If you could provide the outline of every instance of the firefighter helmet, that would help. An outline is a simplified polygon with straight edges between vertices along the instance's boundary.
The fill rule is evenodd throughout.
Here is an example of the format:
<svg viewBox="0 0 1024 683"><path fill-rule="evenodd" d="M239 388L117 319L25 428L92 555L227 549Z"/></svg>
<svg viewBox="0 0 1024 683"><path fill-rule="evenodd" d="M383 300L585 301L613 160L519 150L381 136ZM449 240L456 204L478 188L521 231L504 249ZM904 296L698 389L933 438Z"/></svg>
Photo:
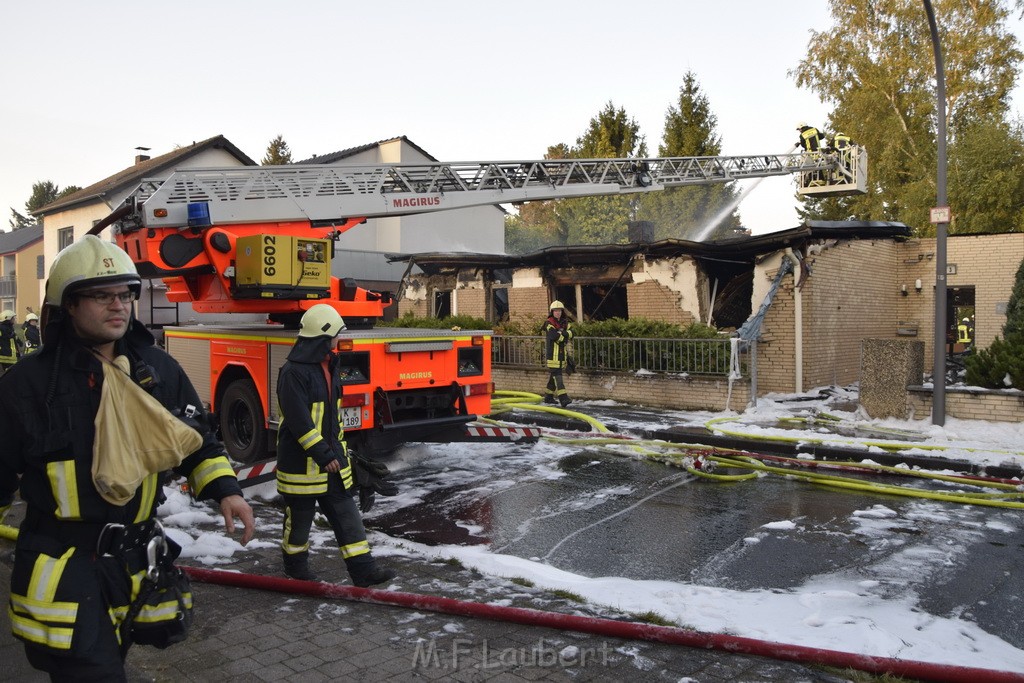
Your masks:
<svg viewBox="0 0 1024 683"><path fill-rule="evenodd" d="M805 122L799 122L797 125L796 129L798 130L802 130L804 128L808 127L808 124Z"/></svg>
<svg viewBox="0 0 1024 683"><path fill-rule="evenodd" d="M552 311L556 309L563 309L564 311L565 306L560 300L555 300L551 302L549 307L549 311Z"/></svg>
<svg viewBox="0 0 1024 683"><path fill-rule="evenodd" d="M299 337L312 338L324 336L334 337L346 328L343 318L333 307L327 304L316 304L306 311L301 318L300 325Z"/></svg>
<svg viewBox="0 0 1024 683"><path fill-rule="evenodd" d="M969 319L967 318L963 318L962 321L962 323L967 324L969 323Z"/></svg>
<svg viewBox="0 0 1024 683"><path fill-rule="evenodd" d="M45 304L60 307L66 295L82 288L125 284L138 296L141 290L141 280L134 263L126 252L117 245L93 235L87 235L59 252L50 268L46 286Z"/></svg>
<svg viewBox="0 0 1024 683"><path fill-rule="evenodd" d="M14 311L9 309L4 309L0 314L0 322L3 322L11 320L15 317Z"/></svg>
<svg viewBox="0 0 1024 683"><path fill-rule="evenodd" d="M38 317L39 316L34 313L28 313L25 318L26 323L27 322L34 321L38 321Z"/></svg>

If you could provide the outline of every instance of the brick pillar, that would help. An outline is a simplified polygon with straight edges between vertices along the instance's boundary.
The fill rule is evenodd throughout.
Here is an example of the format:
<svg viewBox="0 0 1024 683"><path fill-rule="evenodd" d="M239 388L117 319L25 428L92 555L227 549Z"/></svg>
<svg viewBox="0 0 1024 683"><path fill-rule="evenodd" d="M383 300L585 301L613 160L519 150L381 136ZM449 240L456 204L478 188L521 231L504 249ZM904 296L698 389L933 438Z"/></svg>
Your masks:
<svg viewBox="0 0 1024 683"><path fill-rule="evenodd" d="M923 381L924 353L924 342L899 339L866 339L862 343L859 403L872 418L893 417L904 419L908 416L908 385L920 385Z"/></svg>

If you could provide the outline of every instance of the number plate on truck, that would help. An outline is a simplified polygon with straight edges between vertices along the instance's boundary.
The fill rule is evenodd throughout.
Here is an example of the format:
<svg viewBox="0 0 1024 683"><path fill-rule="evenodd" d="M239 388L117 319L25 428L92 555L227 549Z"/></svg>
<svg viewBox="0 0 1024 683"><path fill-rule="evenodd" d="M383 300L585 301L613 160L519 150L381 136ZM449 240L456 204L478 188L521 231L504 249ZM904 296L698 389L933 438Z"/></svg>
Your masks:
<svg viewBox="0 0 1024 683"><path fill-rule="evenodd" d="M362 410L360 406L356 406L352 407L346 407L342 408L342 420L344 429L351 429L360 428L362 423Z"/></svg>

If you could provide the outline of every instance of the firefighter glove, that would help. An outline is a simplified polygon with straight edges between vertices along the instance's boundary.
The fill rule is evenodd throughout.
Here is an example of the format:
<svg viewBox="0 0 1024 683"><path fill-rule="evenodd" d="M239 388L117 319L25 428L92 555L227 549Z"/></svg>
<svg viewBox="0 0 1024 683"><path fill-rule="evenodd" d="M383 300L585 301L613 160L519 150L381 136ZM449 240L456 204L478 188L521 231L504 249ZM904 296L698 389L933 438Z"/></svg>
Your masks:
<svg viewBox="0 0 1024 683"><path fill-rule="evenodd" d="M384 464L356 455L353 459L356 480L360 493L360 507L363 512L368 512L372 507L376 493L385 496L395 496L398 492L397 485L385 479L390 475L390 470Z"/></svg>

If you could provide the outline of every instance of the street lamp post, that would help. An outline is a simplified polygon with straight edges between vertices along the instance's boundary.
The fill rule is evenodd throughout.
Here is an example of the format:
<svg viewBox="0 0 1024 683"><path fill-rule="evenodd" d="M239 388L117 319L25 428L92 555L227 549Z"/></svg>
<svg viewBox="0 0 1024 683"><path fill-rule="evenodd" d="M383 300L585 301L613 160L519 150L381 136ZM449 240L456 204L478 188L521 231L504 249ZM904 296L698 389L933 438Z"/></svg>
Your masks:
<svg viewBox="0 0 1024 683"><path fill-rule="evenodd" d="M923 0L929 24L936 68L937 164L936 205L931 212L931 222L936 225L936 248L935 263L936 269L934 329L932 423L941 427L945 421L946 331L947 321L946 309L947 295L946 271L947 261L946 239L950 215L947 201L946 150L946 99L944 77L944 65L936 21L930 0Z"/></svg>

